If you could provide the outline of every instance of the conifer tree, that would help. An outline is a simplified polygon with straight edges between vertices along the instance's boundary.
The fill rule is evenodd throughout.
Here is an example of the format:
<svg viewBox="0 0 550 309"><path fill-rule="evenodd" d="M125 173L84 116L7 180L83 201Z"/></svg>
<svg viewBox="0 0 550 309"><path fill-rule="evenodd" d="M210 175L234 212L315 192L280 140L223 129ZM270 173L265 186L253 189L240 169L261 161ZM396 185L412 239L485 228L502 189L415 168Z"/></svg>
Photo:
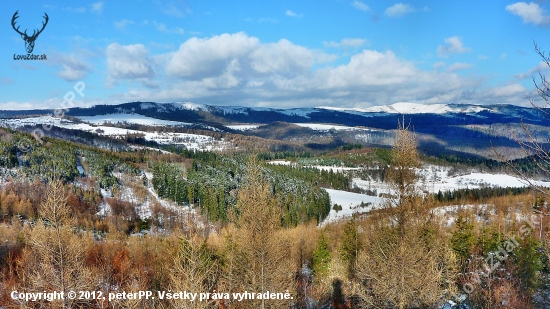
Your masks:
<svg viewBox="0 0 550 309"><path fill-rule="evenodd" d="M71 217L70 208L66 203L62 181L56 180L49 185L44 202L40 205L39 214L42 219L30 232L28 240L28 246L25 250L23 262L27 264L23 266L25 277L23 281L29 291L57 291L67 293L71 291L78 291L93 290L93 273L85 267L83 259L87 243L86 239L74 233L74 222ZM72 308L84 305L90 301L66 298L43 305L47 308Z"/></svg>
<svg viewBox="0 0 550 309"><path fill-rule="evenodd" d="M358 235L356 223L354 217L351 220L347 222L344 228L344 238L340 247L340 255L343 262L347 264L348 272L348 277L353 277L354 269L358 253L361 247L361 243Z"/></svg>
<svg viewBox="0 0 550 309"><path fill-rule="evenodd" d="M326 233L322 233L318 239L316 248L313 254L313 268L315 275L319 277L323 277L327 275L329 269L329 265L331 258L327 238L325 234Z"/></svg>
<svg viewBox="0 0 550 309"><path fill-rule="evenodd" d="M453 290L451 285L454 266L454 255L439 232L439 227L429 214L429 203L419 193L416 187L417 178L416 168L420 167L415 135L401 122L396 134L396 139L392 152L392 161L387 173L387 179L393 189L393 198L389 198L385 208L370 225L371 229L364 249L359 251L356 269L357 280L363 287L362 294L364 300L369 306L399 308L420 308L436 306L446 291Z"/></svg>
<svg viewBox="0 0 550 309"><path fill-rule="evenodd" d="M451 244L452 248L456 253L463 261L469 257L473 248L475 244L476 239L473 231L474 227L466 218L460 216L455 220L456 229L451 238Z"/></svg>
<svg viewBox="0 0 550 309"><path fill-rule="evenodd" d="M245 185L238 191L236 211L230 216L235 225L234 237L230 236L228 240L235 239L239 241L229 241L227 256L235 258L236 263L229 263L232 269L224 274L232 279L226 279L235 291L246 291L258 293L291 290L293 285L292 280L294 276L290 254L289 242L283 236L281 222L282 213L277 200L272 193L271 186L263 177L262 170L254 156L252 156L248 164L245 176ZM279 308L284 305L281 300L256 300L248 301L250 308Z"/></svg>

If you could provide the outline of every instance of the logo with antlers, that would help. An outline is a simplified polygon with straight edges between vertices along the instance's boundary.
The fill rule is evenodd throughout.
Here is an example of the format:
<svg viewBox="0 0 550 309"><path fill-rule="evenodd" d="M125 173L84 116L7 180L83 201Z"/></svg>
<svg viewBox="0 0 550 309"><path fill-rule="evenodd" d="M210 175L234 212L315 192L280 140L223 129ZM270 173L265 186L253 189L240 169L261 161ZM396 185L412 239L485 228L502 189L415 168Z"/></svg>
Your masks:
<svg viewBox="0 0 550 309"><path fill-rule="evenodd" d="M33 30L33 33L30 37L27 33L27 29L23 32L19 31L19 26L16 27L16 19L19 18L18 14L18 10L13 15L11 23L14 30L21 35L22 38L25 42L25 47L27 51L29 54L33 52L35 41L40 33L43 31L47 24L49 19L48 15L44 12L45 16L43 16L45 20L45 22L43 22L42 29L38 30Z"/></svg>

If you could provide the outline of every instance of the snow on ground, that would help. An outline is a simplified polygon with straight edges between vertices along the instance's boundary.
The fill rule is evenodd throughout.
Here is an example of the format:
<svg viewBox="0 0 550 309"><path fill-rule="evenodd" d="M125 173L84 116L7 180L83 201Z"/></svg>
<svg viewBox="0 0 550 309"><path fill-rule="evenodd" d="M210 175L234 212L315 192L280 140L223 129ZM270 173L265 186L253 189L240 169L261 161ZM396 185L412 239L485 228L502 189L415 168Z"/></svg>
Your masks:
<svg viewBox="0 0 550 309"><path fill-rule="evenodd" d="M100 191L103 198L103 202L99 205L99 211L95 214L102 217L106 216L111 210L111 206L109 204L106 200L106 198L110 198L112 196L111 192L102 188L101 187Z"/></svg>
<svg viewBox="0 0 550 309"><path fill-rule="evenodd" d="M374 113L387 113L410 114L432 113L436 114L459 113L475 113L483 111L491 111L490 109L480 106L453 107L446 104L424 104L404 102L400 102L389 105L375 106L368 108L348 108L326 107L318 107L323 109L340 111L345 112Z"/></svg>
<svg viewBox="0 0 550 309"><path fill-rule="evenodd" d="M163 154L172 154L171 152L156 148L143 146L137 145L130 145L130 148L133 149L140 150L145 149L160 152Z"/></svg>
<svg viewBox="0 0 550 309"><path fill-rule="evenodd" d="M19 119L0 119L0 125L9 127L14 129L26 125L52 125L63 128L77 130L81 130L115 138L123 138L128 134L143 134L146 140L154 141L160 144L172 144L183 145L189 149L198 150L221 150L227 147L227 143L222 140L220 141L216 140L212 137L203 135L184 133L158 132L149 132L113 127L97 125L97 126L85 123L74 123L65 119L49 116L42 116L40 117L34 117Z"/></svg>
<svg viewBox="0 0 550 309"><path fill-rule="evenodd" d="M340 172L354 170L360 170L361 168L344 167L338 166L331 166L311 165L307 165L308 167L312 167L316 168L320 170L330 171L331 170L334 172ZM268 164L277 165L292 165L294 166L298 164L295 162L284 160L270 160L272 161L267 161Z"/></svg>
<svg viewBox="0 0 550 309"><path fill-rule="evenodd" d="M202 110L207 110L207 108L205 105L197 103L187 102L181 102L183 103L179 103L182 108L195 111ZM178 103L175 103L174 106L178 106Z"/></svg>
<svg viewBox="0 0 550 309"><path fill-rule="evenodd" d="M378 197L338 190L330 189L325 189L328 193L331 199L331 205L337 204L342 206L342 210L337 212L331 207L330 213L325 220L324 223L331 222L350 216L355 213L368 212L378 207L385 199ZM364 207L360 206L362 202L368 205Z"/></svg>
<svg viewBox="0 0 550 309"><path fill-rule="evenodd" d="M436 194L440 189L442 192L468 188L475 189L485 187L526 187L530 185L527 181L512 175L502 174L495 174L476 172L463 172L461 175L449 176L450 168L431 165L425 165L423 168L418 170L418 174L422 178L421 185L423 189ZM546 182L533 180L528 180L533 184L544 187L550 187L550 182Z"/></svg>
<svg viewBox="0 0 550 309"><path fill-rule="evenodd" d="M279 165L290 165L294 162L291 161L283 160L273 160L271 161L267 161L268 164Z"/></svg>
<svg viewBox="0 0 550 309"><path fill-rule="evenodd" d="M247 124L243 125L227 125L226 127L230 128L230 129L242 131L251 130L258 128L261 125L259 124Z"/></svg>
<svg viewBox="0 0 550 309"><path fill-rule="evenodd" d="M193 125L190 123L173 121L163 120L145 116L138 114L110 114L106 115L88 116L83 116L77 117L81 120L92 124L99 125L105 123L122 123L126 122L128 123L144 125L153 126L184 126Z"/></svg>
<svg viewBox="0 0 550 309"><path fill-rule="evenodd" d="M358 178L353 178L352 181L352 187L356 187L361 189L366 190L376 191L378 195L381 194L391 194L392 190L391 189L388 185L387 183L378 181L370 180L365 180Z"/></svg>
<svg viewBox="0 0 550 309"><path fill-rule="evenodd" d="M15 129L27 125L33 126L36 125L46 125L50 124L55 125L59 125L63 123L71 123L73 122L64 119L50 116L40 116L38 117L19 118L15 119L0 119L0 125L11 128Z"/></svg>
<svg viewBox="0 0 550 309"><path fill-rule="evenodd" d="M452 205L435 208L431 210L432 213L444 222L449 226L453 225L458 217L460 212L468 212L472 213L477 214L475 219L480 222L483 222L487 220L486 216L491 216L496 215L495 210L490 207L495 205L483 204L474 205L472 204L467 204L463 205Z"/></svg>
<svg viewBox="0 0 550 309"><path fill-rule="evenodd" d="M283 109L279 109L263 107L253 107L231 106L216 106L215 108L219 110L223 111L224 114L244 114L248 115L249 111L268 111L287 115L292 116L296 116L305 117L309 118L309 114L316 111L315 109L309 108L303 108Z"/></svg>
<svg viewBox="0 0 550 309"><path fill-rule="evenodd" d="M292 109L278 109L274 110L276 111L283 114L291 116L299 116L309 118L309 115L314 112L315 112L315 109L309 108L294 108Z"/></svg>
<svg viewBox="0 0 550 309"><path fill-rule="evenodd" d="M337 130L345 130L349 131L362 130L369 130L370 132L370 129L361 128L357 127L353 127L338 125L327 124L313 123L292 123L301 127L305 127L318 131L328 131L332 129Z"/></svg>
<svg viewBox="0 0 550 309"><path fill-rule="evenodd" d="M361 168L348 167L336 166L329 166L313 165L315 166L310 166L318 169L321 170L337 172L350 171L357 170L361 170Z"/></svg>

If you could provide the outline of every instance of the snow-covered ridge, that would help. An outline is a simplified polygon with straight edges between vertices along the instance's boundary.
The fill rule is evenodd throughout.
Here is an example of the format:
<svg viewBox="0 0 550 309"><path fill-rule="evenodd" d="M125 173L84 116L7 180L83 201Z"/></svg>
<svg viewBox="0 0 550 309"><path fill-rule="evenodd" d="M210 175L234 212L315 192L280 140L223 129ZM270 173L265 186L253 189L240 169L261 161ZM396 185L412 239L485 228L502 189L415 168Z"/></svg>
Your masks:
<svg viewBox="0 0 550 309"><path fill-rule="evenodd" d="M493 111L493 110L482 106L474 105L434 104L424 104L416 103L400 102L389 105L375 106L367 108L343 108L324 106L318 107L322 109L346 112L375 113L409 114L435 114L458 113L476 113L484 111Z"/></svg>
<svg viewBox="0 0 550 309"><path fill-rule="evenodd" d="M155 126L182 126L193 125L190 123L173 121L163 120L155 118L145 116L138 114L129 114L124 113L120 114L113 114L90 116L79 116L78 118L86 122L94 124L113 123L127 123L144 125Z"/></svg>
<svg viewBox="0 0 550 309"><path fill-rule="evenodd" d="M340 125L327 124L315 123L292 123L295 125L302 127L306 127L316 131L326 131L333 130L340 131L338 130L353 131L377 131L370 129L357 127L353 127Z"/></svg>
<svg viewBox="0 0 550 309"><path fill-rule="evenodd" d="M291 116L309 117L309 113L310 114L316 110L312 108L300 108L282 109L262 107L253 107L231 106L209 106L211 111L216 111L221 112L224 114L240 114L249 115L249 111L260 112L274 112Z"/></svg>
<svg viewBox="0 0 550 309"><path fill-rule="evenodd" d="M209 151L226 149L230 145L223 140L217 140L210 136L197 134L185 133L159 132L150 132L106 126L89 124L90 123L74 123L70 120L49 116L41 116L39 117L33 117L18 119L0 119L0 126L8 127L14 129L27 125L50 125L67 129L78 130L94 133L105 136L122 139L129 134L140 134L147 140L156 142L164 145L169 144L182 145L189 149L202 151L205 150Z"/></svg>
<svg viewBox="0 0 550 309"><path fill-rule="evenodd" d="M207 106L203 104L188 102L183 102L179 103L175 103L172 105L177 106L179 106L178 105L185 109L190 110L196 111L203 110L207 110Z"/></svg>

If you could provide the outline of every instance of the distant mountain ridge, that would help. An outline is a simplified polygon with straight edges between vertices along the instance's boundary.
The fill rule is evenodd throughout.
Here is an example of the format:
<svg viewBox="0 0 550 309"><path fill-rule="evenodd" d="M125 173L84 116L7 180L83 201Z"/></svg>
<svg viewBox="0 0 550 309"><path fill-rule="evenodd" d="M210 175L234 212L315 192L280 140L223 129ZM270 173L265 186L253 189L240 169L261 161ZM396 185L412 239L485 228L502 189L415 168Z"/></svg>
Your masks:
<svg viewBox="0 0 550 309"><path fill-rule="evenodd" d="M546 141L550 120L546 110L509 105L439 104L398 103L390 105L361 108L319 107L282 109L278 108L207 105L189 102L166 103L146 102L130 102L116 105L98 105L87 108L70 108L66 115L100 124L103 118L106 122L115 119L122 122L127 115L139 115L140 123L155 127L175 125L178 123L214 131L256 136L286 141L298 141L313 145L311 140L328 140L327 145L341 145L345 143L358 143L386 146L391 145L393 138L392 130L396 129L399 120L404 119L419 136L419 147L430 153L438 154L449 150L490 157L493 147L502 147L516 151L518 146L514 132L522 133L521 123L530 125L535 129L534 133ZM0 118L23 117L53 114L53 110L34 110L30 111L0 111ZM362 132L347 132L347 127L362 128ZM239 126L250 128L245 131L239 130Z"/></svg>
<svg viewBox="0 0 550 309"><path fill-rule="evenodd" d="M188 102L172 103L138 102L131 102L115 105L98 105L87 108L78 107L69 109L67 115L76 117L131 113L165 120L185 122L215 124L223 124L235 122L244 123L259 123L268 124L277 121L303 123L313 122L352 126L364 126L383 129L395 128L397 115L404 115L415 126L435 124L440 125L486 124L501 123L516 123L522 122L539 125L550 125L550 121L543 111L537 109L510 105L437 104L397 103L391 105L377 106L365 108L345 108L324 106L311 108L291 108L287 109L258 107L224 106L207 105ZM53 110L0 111L0 117L8 117L52 114Z"/></svg>

